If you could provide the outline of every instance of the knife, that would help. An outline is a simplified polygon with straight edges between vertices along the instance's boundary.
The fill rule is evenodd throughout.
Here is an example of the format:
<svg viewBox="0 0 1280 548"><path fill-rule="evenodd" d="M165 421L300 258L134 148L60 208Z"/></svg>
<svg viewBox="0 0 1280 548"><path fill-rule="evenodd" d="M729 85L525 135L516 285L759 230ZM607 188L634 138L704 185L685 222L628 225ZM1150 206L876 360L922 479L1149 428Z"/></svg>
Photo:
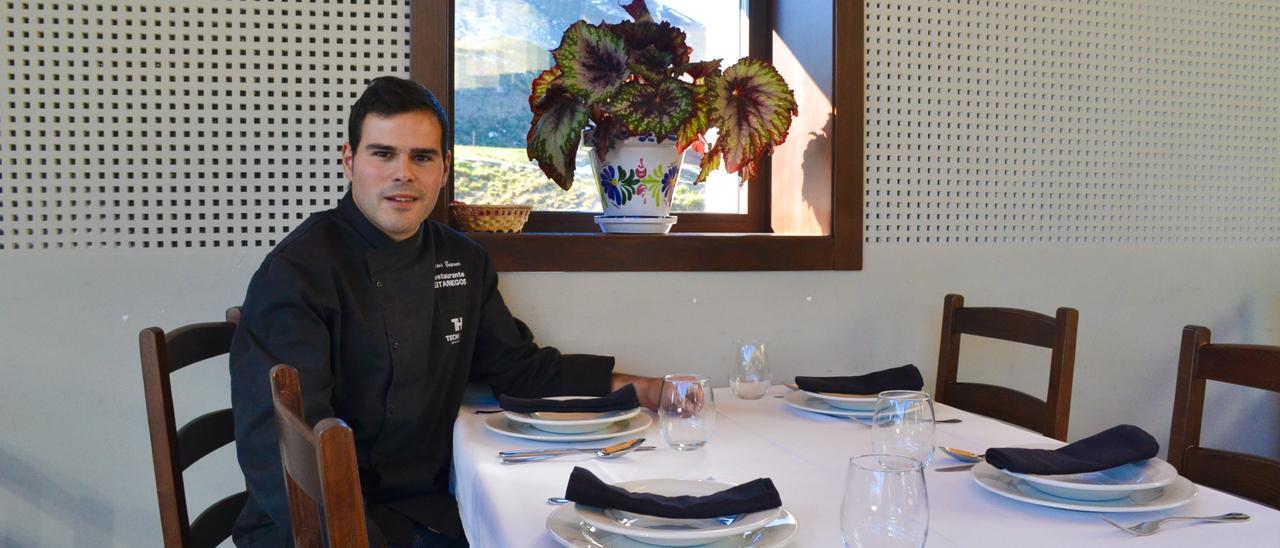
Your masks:
<svg viewBox="0 0 1280 548"><path fill-rule="evenodd" d="M956 466L952 466L934 469L935 472L945 472L966 471L971 469L978 463L970 463Z"/></svg>

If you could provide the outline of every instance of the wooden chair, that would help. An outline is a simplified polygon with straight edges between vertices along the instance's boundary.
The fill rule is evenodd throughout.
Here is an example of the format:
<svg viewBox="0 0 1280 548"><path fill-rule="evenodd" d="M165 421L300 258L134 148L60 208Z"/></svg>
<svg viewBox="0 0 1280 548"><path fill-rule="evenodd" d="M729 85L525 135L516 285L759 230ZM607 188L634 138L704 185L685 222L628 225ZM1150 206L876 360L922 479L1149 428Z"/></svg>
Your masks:
<svg viewBox="0 0 1280 548"><path fill-rule="evenodd" d="M1058 309L1055 317L1021 309L964 307L964 299L962 295L950 294L945 296L935 397L937 401L1027 428L1065 442L1068 428L1078 316L1076 309L1063 307ZM1014 389L989 384L957 382L961 334L974 335L1043 347L1052 349L1047 397L1044 401Z"/></svg>
<svg viewBox="0 0 1280 548"><path fill-rule="evenodd" d="M1246 497L1280 510L1280 460L1241 453L1200 447L1200 439L1206 384L1207 379L1280 393L1280 347L1242 344L1212 344L1210 329L1189 324L1183 331L1168 453L1168 460L1184 476L1195 482Z"/></svg>
<svg viewBox="0 0 1280 548"><path fill-rule="evenodd" d="M361 487L359 481L353 433L341 419L327 418L319 421L313 429L308 427L304 416L298 371L281 363L270 371L274 407L279 436L279 444L289 505L293 539L297 548L325 547L321 531L326 531L330 546L367 548L368 541Z"/></svg>
<svg viewBox="0 0 1280 548"><path fill-rule="evenodd" d="M164 546L168 548L203 548L216 546L231 536L232 525L245 503L248 492L242 491L222 499L203 511L193 522L189 520L182 472L200 459L218 449L234 442L234 427L231 408L225 408L205 414L177 428L169 375L187 366L229 352L232 338L240 313L238 306L226 310L226 321L187 325L166 333L158 327L148 327L139 333L141 364Z"/></svg>

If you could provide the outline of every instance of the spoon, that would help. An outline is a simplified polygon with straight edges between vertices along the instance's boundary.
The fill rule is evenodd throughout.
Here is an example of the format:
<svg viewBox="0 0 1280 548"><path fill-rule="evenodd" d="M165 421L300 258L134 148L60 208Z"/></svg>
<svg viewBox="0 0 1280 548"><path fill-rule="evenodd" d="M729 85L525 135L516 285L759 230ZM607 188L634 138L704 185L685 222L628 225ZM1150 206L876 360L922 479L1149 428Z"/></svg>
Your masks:
<svg viewBox="0 0 1280 548"><path fill-rule="evenodd" d="M943 446L938 446L938 448L942 450L950 456L958 460L966 462L979 462L985 459L985 454L977 454L966 450Z"/></svg>
<svg viewBox="0 0 1280 548"><path fill-rule="evenodd" d="M637 438L632 440L628 440L604 447L594 452L595 456L608 459L617 458L639 448L641 444L645 441L644 438ZM502 462L506 464L511 464L541 461L571 453L555 453L551 454L546 454L527 456L516 456L503 458Z"/></svg>

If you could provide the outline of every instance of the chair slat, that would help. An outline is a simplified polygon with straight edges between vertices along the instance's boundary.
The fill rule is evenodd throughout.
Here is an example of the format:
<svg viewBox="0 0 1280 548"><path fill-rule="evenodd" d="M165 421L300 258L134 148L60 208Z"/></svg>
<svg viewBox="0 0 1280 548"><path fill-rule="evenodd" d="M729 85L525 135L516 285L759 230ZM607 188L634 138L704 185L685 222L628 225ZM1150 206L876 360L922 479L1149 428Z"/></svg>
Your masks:
<svg viewBox="0 0 1280 548"><path fill-rule="evenodd" d="M1055 318L1032 311L1008 308L979 307L975 308L962 308L956 311L954 331L971 335L987 337L1048 348L1053 348L1057 329Z"/></svg>
<svg viewBox="0 0 1280 548"><path fill-rule="evenodd" d="M947 404L1002 421L1023 426L1038 432L1043 432L1046 412L1045 402L1020 391L1000 386L978 383L953 383L949 387Z"/></svg>
<svg viewBox="0 0 1280 548"><path fill-rule="evenodd" d="M228 352L236 326L228 322L211 322L184 326L166 334L166 345L168 349L169 374L175 372L188 365Z"/></svg>
<svg viewBox="0 0 1280 548"><path fill-rule="evenodd" d="M205 510L191 523L191 548L214 548L230 537L234 522L247 502L248 494L245 490L222 499Z"/></svg>
<svg viewBox="0 0 1280 548"><path fill-rule="evenodd" d="M279 434L284 468L298 486L307 496L316 501L323 501L323 488L316 456L319 442L313 431L294 415L277 405L277 413L282 413L278 420L280 425Z"/></svg>
<svg viewBox="0 0 1280 548"><path fill-rule="evenodd" d="M200 459L218 449L234 442L234 421L231 408L228 408L208 413L190 421L177 432L178 444L178 461L180 470L185 470Z"/></svg>
<svg viewBox="0 0 1280 548"><path fill-rule="evenodd" d="M1280 460L1270 459L1254 455L1200 447L1190 447L1184 452L1182 466L1178 473L1197 483L1239 495L1280 510Z"/></svg>
<svg viewBox="0 0 1280 548"><path fill-rule="evenodd" d="M1195 375L1202 378L1276 392L1280 392L1280 347L1256 345L1234 344L1212 344L1201 347L1197 359L1197 367Z"/></svg>

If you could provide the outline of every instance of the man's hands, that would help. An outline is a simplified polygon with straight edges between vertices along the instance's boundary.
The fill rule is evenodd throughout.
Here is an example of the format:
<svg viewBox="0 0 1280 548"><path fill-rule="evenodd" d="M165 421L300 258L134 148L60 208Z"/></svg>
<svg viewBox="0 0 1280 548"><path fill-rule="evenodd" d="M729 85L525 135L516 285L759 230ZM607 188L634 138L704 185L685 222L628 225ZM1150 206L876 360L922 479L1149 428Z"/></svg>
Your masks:
<svg viewBox="0 0 1280 548"><path fill-rule="evenodd" d="M613 373L611 379L611 390L616 390L627 384L634 384L639 401L642 406L651 410L656 410L661 393L662 379L658 378L643 377L619 373Z"/></svg>

